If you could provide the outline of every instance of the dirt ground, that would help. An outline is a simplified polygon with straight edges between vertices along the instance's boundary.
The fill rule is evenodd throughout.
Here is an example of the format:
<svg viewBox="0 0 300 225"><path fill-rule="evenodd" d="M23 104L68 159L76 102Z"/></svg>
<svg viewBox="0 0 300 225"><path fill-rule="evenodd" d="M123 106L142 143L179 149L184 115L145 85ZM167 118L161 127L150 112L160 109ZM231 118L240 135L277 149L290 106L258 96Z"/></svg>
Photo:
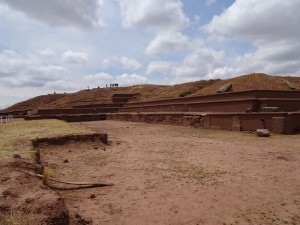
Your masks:
<svg viewBox="0 0 300 225"><path fill-rule="evenodd" d="M0 225L28 225L32 224L47 225L64 225L69 223L69 212L65 205L64 200L56 191L52 190L43 184L35 175L35 165L33 165L31 160L17 159L10 162L1 161L0 166Z"/></svg>
<svg viewBox="0 0 300 225"><path fill-rule="evenodd" d="M204 224L208 225L253 224L275 225L290 224L295 225L300 223L300 135L284 136L272 136L268 138L259 138L252 134L239 133L224 131L203 130L181 127L112 121L75 123L72 125L88 128L98 132L108 133L110 143L106 145L100 143L71 143L65 146L48 146L41 150L41 161L52 169L54 177L69 181L112 183L115 186L74 190L64 190L58 191L64 199L70 213L71 224L118 225L152 224L163 225L189 225Z"/></svg>

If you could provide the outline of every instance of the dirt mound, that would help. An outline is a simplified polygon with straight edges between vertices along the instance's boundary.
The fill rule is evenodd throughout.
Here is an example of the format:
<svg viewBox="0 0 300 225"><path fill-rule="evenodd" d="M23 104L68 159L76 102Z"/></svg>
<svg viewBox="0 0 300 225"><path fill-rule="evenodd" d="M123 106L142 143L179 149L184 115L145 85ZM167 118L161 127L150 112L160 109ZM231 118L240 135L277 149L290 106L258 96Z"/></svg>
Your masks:
<svg viewBox="0 0 300 225"><path fill-rule="evenodd" d="M106 103L112 103L112 96L115 94L134 94L139 93L139 95L131 101L139 101L156 100L168 98L177 98L181 96L187 96L207 86L212 84L218 80L210 80L208 81L199 81L175 85L153 85L149 84L143 85L136 85L128 87L108 88L97 88L86 90L82 90L75 93L65 94L52 94L39 96L20 103L18 103L0 112L8 112L38 108L46 108L50 109L59 108L70 108L74 106L93 104Z"/></svg>
<svg viewBox="0 0 300 225"><path fill-rule="evenodd" d="M157 100L169 98L177 98L183 95L186 96L191 94L207 86L212 84L218 80L210 80L208 81L199 81L181 84L175 85L153 85L149 84L145 85L136 85L128 87L110 88L97 88L88 90L84 90L71 94L66 95L65 97L61 98L49 103L42 106L44 108L66 108L74 106L91 104L108 103L112 103L112 96L115 94L133 94L140 93L137 97L130 101L144 101Z"/></svg>
<svg viewBox="0 0 300 225"><path fill-rule="evenodd" d="M193 95L212 94L216 94L218 89L224 85L228 83L232 84L232 91L236 91L259 90L291 90L285 82L288 81L297 89L300 89L300 77L293 77L273 76L261 73L256 73L254 74L249 74L229 79L225 80L221 80L209 86L208 86L197 92Z"/></svg>
<svg viewBox="0 0 300 225"><path fill-rule="evenodd" d="M47 104L61 98L65 96L65 94L47 94L49 95L44 95L38 96L28 100L15 104L1 111L2 112L23 111L21 110L24 110L33 109L45 104Z"/></svg>
<svg viewBox="0 0 300 225"><path fill-rule="evenodd" d="M56 192L51 190L46 186L42 184L41 180L34 176L33 165L20 159L12 163L0 164L0 180L1 184L0 189L0 224L4 224L10 222L9 224L28 224L65 225L69 224L69 212L65 205L64 200Z"/></svg>
<svg viewBox="0 0 300 225"><path fill-rule="evenodd" d="M300 77L293 77L273 76L260 73L250 74L224 80L204 80L174 85L153 85L149 84L143 85L136 85L128 87L108 88L97 88L86 90L82 90L75 93L65 94L55 94L39 96L34 98L14 105L0 112L7 112L37 108L46 108L50 109L61 108L71 108L74 106L86 105L104 103L112 103L112 96L115 94L137 94L136 98L130 99L130 102L148 101L155 100L160 100L170 98L175 98L193 96L207 94L215 94L219 88L228 83L232 83L233 86L232 91L261 90L290 90L288 86L285 82L289 81L296 89L300 89Z"/></svg>

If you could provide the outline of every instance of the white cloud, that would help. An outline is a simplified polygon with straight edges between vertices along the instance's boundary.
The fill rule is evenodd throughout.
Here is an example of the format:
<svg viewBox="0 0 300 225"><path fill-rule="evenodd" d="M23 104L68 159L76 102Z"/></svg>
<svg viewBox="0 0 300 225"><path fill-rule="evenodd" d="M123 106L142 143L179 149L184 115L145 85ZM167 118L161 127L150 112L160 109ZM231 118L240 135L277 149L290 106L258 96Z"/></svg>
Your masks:
<svg viewBox="0 0 300 225"><path fill-rule="evenodd" d="M300 16L299 12L300 8L300 1L296 1L290 0L286 1L276 0L269 1L249 0L237 0L219 16L214 16L211 22L203 28L210 33L219 33L232 36L258 44L265 44L270 42L274 42L290 40L299 40L300 32L299 26Z"/></svg>
<svg viewBox="0 0 300 225"><path fill-rule="evenodd" d="M53 91L61 91L65 92L77 90L80 88L74 84L69 80L58 80L49 82L45 85L45 89L47 89Z"/></svg>
<svg viewBox="0 0 300 225"><path fill-rule="evenodd" d="M173 68L173 73L176 78L176 82L184 82L197 80L201 79L205 79L212 76L215 77L217 76L224 77L224 71L228 72L231 69L224 69L224 65L225 53L222 51L216 51L212 49L203 47L193 50L195 51L185 57L182 65Z"/></svg>
<svg viewBox="0 0 300 225"><path fill-rule="evenodd" d="M115 64L119 64L117 66L121 65L123 69L137 70L143 67L143 65L137 60L136 59L123 56L124 57L117 57L107 58L102 60L101 64L103 68L107 68L111 67Z"/></svg>
<svg viewBox="0 0 300 225"><path fill-rule="evenodd" d="M153 61L149 63L146 70L146 74L150 74L157 75L155 74L162 75L167 75L170 70L172 64L170 62L162 61Z"/></svg>
<svg viewBox="0 0 300 225"><path fill-rule="evenodd" d="M107 85L108 87L110 83L111 85L113 78L113 76L109 74L104 72L102 72L92 75L88 75L83 77L83 80L88 81L84 83L88 86L92 88L92 86L95 87L105 87Z"/></svg>
<svg viewBox="0 0 300 225"><path fill-rule="evenodd" d="M237 58L235 61L236 74L241 74L255 72L261 72L273 74L287 75L291 75L300 74L300 43L291 43L289 44L285 43L281 45L273 46L272 44L268 45L260 46L258 48L255 52L246 54ZM299 49L299 51L295 51L295 49Z"/></svg>
<svg viewBox="0 0 300 225"><path fill-rule="evenodd" d="M15 51L11 50L4 50L0 55L0 77L3 77L17 75L21 73L26 73L26 70L27 72L29 68L35 67L40 65L40 59L31 54L29 54L23 55Z"/></svg>
<svg viewBox="0 0 300 225"><path fill-rule="evenodd" d="M112 63L110 59L103 59L101 62L101 64L103 68L107 68L111 66Z"/></svg>
<svg viewBox="0 0 300 225"><path fill-rule="evenodd" d="M45 86L48 82L53 81L59 80L68 75L68 71L66 67L51 65L44 66L41 61L37 56L30 54L21 54L11 50L4 50L0 55L0 77L4 77L1 80L5 86L14 87L41 87Z"/></svg>
<svg viewBox="0 0 300 225"><path fill-rule="evenodd" d="M144 28L155 32L155 38L149 44L145 50L146 54L151 54L168 53L174 50L176 51L184 46L188 40L187 36L183 35L180 31L188 27L190 24L189 18L184 14L182 7L182 2L179 0L142 0L144 1L136 0L120 0L120 6L122 18L122 23L124 27L133 27Z"/></svg>
<svg viewBox="0 0 300 225"><path fill-rule="evenodd" d="M16 87L42 87L46 86L49 82L57 81L64 78L68 73L67 69L63 67L57 66L49 65L47 66L41 66L29 68L27 68L23 71L19 71L19 73L3 78L2 81L7 85L5 86Z"/></svg>
<svg viewBox="0 0 300 225"><path fill-rule="evenodd" d="M187 18L182 10L182 5L181 1L177 0L142 0L144 1L136 0L120 0L120 6L122 18L122 23L124 27L142 27L153 28L159 30L179 30L188 26L189 24L189 19Z"/></svg>
<svg viewBox="0 0 300 225"><path fill-rule="evenodd" d="M145 50L147 54L151 55L153 54L168 53L175 50L179 50L185 46L188 42L188 37L184 35L179 32L170 32L172 33L166 32L168 33L161 33L156 36L154 40L152 40Z"/></svg>
<svg viewBox="0 0 300 225"><path fill-rule="evenodd" d="M94 75L88 75L83 77L83 79L90 81L92 81L96 82L100 80L108 81L112 79L113 78L110 74L102 72L101 72L99 73L98 73Z"/></svg>
<svg viewBox="0 0 300 225"><path fill-rule="evenodd" d="M60 66L48 65L46 66L41 66L33 68L30 69L30 74L33 76L39 77L40 79L43 78L49 80L58 79L68 74L68 70L64 67Z"/></svg>
<svg viewBox="0 0 300 225"><path fill-rule="evenodd" d="M53 0L49 1L33 0L0 0L2 2L6 4L10 7L14 9L22 12L28 16L29 18L33 18L39 21L41 21L51 26L64 26L77 28L84 29L92 27L103 26L103 23L101 19L98 15L98 9L101 5L101 1L95 0L84 1L80 0Z"/></svg>
<svg viewBox="0 0 300 225"><path fill-rule="evenodd" d="M34 77L26 76L20 76L18 77L10 77L4 78L3 77L2 82L4 82L7 87L42 87L45 85L45 82L32 78Z"/></svg>
<svg viewBox="0 0 300 225"><path fill-rule="evenodd" d="M124 68L129 69L131 69L136 70L141 68L142 66L142 64L138 61L137 60L132 58L122 57L120 60L120 61Z"/></svg>
<svg viewBox="0 0 300 225"><path fill-rule="evenodd" d="M210 6L216 2L216 0L206 0L206 4L209 6Z"/></svg>
<svg viewBox="0 0 300 225"><path fill-rule="evenodd" d="M228 37L249 42L257 49L249 54L249 52L237 58L233 66L237 74L255 72L263 72L273 74L299 74L300 70L300 46L299 42L300 32L299 26L300 16L299 12L300 8L300 1L287 1L275 0L269 1L247 0L237 0L219 16L215 16L210 23L202 28L215 37L219 35Z"/></svg>
<svg viewBox="0 0 300 225"><path fill-rule="evenodd" d="M137 74L126 74L126 73L121 75L116 78L116 82L120 85L118 86L128 86L138 84L145 84L147 82L147 78L139 75Z"/></svg>
<svg viewBox="0 0 300 225"><path fill-rule="evenodd" d="M52 57L50 56L55 56L56 54L56 52L50 48L46 48L38 52L41 56Z"/></svg>
<svg viewBox="0 0 300 225"><path fill-rule="evenodd" d="M88 55L86 53L78 52L74 52L69 50L63 53L62 53L61 57L63 61L68 63L75 64L83 64L87 63L89 59L88 60Z"/></svg>

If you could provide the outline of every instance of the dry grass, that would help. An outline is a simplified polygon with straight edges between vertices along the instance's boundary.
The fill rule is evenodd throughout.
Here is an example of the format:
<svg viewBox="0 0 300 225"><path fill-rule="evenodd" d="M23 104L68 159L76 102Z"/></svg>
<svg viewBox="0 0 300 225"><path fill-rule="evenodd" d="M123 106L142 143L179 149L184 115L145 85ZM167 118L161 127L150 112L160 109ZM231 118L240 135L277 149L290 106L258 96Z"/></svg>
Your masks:
<svg viewBox="0 0 300 225"><path fill-rule="evenodd" d="M0 224L3 225L28 225L30 224L27 217L24 215L17 212L11 212L11 213L0 216Z"/></svg>
<svg viewBox="0 0 300 225"><path fill-rule="evenodd" d="M0 143L0 158L4 159L12 157L13 153L18 153L25 157L29 157L33 153L31 144L30 140L35 138L52 137L64 135L75 134L81 134L94 133L91 131L85 130L73 127L73 126L63 121L55 120L45 120L27 121L20 119L16 119L5 125L0 127L0 136L1 134Z"/></svg>
<svg viewBox="0 0 300 225"><path fill-rule="evenodd" d="M290 90L285 83L287 81L291 82L295 87L296 89L300 89L300 77L291 77L275 76L271 76L266 74L258 73L253 74L249 74L225 80L221 80L212 84L212 85L207 86L192 95L212 94L216 94L218 89L227 83L231 83L233 85L232 90L233 91L257 90Z"/></svg>

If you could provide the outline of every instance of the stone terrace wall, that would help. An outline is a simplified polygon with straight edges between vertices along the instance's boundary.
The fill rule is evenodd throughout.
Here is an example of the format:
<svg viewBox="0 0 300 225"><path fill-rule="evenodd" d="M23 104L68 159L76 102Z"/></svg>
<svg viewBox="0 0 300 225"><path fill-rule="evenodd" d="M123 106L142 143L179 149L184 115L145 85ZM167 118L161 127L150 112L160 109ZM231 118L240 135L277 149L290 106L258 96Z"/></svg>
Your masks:
<svg viewBox="0 0 300 225"><path fill-rule="evenodd" d="M86 114L101 113L116 112L118 108L104 107L100 108L81 108L55 109L37 109L35 115L52 115L69 114Z"/></svg>
<svg viewBox="0 0 300 225"><path fill-rule="evenodd" d="M107 114L107 119L111 120L115 120L137 122L141 122L159 124L179 125L184 126L190 126L209 129L217 129L235 131L256 131L256 129L269 129L270 131L274 131L278 133L287 134L295 133L300 131L300 113L288 113L277 113L211 113L207 114L201 113L135 113L113 113ZM277 130L273 129L274 124L277 121L273 118L283 118L284 122Z"/></svg>
<svg viewBox="0 0 300 225"><path fill-rule="evenodd" d="M71 108L91 108L106 107L116 108L123 107L123 104L121 103L101 103L99 104L95 104L79 105L74 106Z"/></svg>
<svg viewBox="0 0 300 225"><path fill-rule="evenodd" d="M300 98L300 91L285 91L275 90L277 91L269 90L253 90L249 91L237 92L232 92L222 93L210 95L204 95L191 97L177 98L161 100L154 101L140 102L131 103L127 103L124 105L125 107L140 106L144 106L161 104L188 103L194 102L209 101L227 100L238 99L261 98Z"/></svg>
<svg viewBox="0 0 300 225"><path fill-rule="evenodd" d="M235 99L223 100L207 101L191 102L187 101L186 103L167 103L164 101L159 102L155 104L151 101L148 106L146 101L140 104L126 104L125 107L119 109L119 112L244 112L249 111L250 108L252 112L262 111L261 108L266 107L278 107L280 111L291 112L300 110L300 98L294 98L290 99L286 98L278 98L280 99L272 98L268 98L258 99L253 98L249 99Z"/></svg>
<svg viewBox="0 0 300 225"><path fill-rule="evenodd" d="M252 111L258 111L259 103L257 99L242 99L240 100L229 100L213 101L188 103L166 104L151 105L138 107L128 107L120 108L118 112L246 112L247 109L252 109Z"/></svg>
<svg viewBox="0 0 300 225"><path fill-rule="evenodd" d="M51 119L55 119L62 120L68 122L75 122L92 121L105 120L106 118L106 114L93 114L87 115L89 114L86 114L82 115L45 115L29 116L25 117L25 120L32 120Z"/></svg>
<svg viewBox="0 0 300 225"><path fill-rule="evenodd" d="M280 107L278 108L282 111L289 112L299 111L300 109L300 98L296 99L297 98L291 99L285 98L282 98L278 99L259 99L259 102L260 108L265 107Z"/></svg>
<svg viewBox="0 0 300 225"><path fill-rule="evenodd" d="M112 97L113 104L114 103L125 103L129 101L137 98L137 96L141 95L138 93L134 93L136 94L114 94Z"/></svg>

